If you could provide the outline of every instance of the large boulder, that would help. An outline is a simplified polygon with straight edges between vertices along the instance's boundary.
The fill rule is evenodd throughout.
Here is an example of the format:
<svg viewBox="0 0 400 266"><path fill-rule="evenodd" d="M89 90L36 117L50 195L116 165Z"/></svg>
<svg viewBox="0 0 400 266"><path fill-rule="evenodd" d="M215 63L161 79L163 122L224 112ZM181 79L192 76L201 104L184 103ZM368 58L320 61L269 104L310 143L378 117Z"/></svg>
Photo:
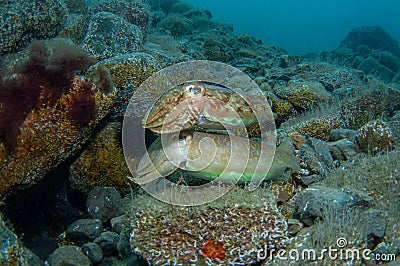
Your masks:
<svg viewBox="0 0 400 266"><path fill-rule="evenodd" d="M340 43L339 47L343 47L350 48L354 51L356 51L358 46L364 45L372 49L378 49L385 50L391 52L398 57L400 57L400 49L398 41L392 38L389 33L382 28L378 26L361 26L350 31L347 35L345 39Z"/></svg>

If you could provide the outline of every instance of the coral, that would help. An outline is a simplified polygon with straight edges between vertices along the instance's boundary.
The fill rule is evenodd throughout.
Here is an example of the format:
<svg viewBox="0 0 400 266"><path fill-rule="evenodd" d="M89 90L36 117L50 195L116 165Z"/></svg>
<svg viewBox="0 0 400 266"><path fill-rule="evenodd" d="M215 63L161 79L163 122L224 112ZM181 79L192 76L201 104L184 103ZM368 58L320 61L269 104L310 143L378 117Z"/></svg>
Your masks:
<svg viewBox="0 0 400 266"><path fill-rule="evenodd" d="M112 186L119 190L121 193L126 194L129 190L128 181L127 176L132 176L126 164L122 148L117 137L120 133L120 127L119 123L110 123L96 135L93 141L88 146L74 163L70 166L70 176L71 186L76 189L87 193L93 188L97 186L106 187Z"/></svg>
<svg viewBox="0 0 400 266"><path fill-rule="evenodd" d="M287 225L285 220L274 206L273 197L267 189L261 189L251 192L241 188L234 188L222 197L211 203L195 207L174 207L159 201L147 195L139 195L133 199L127 222L132 229L130 242L133 250L148 260L151 265L248 265L256 263L261 260L257 255L258 251L267 247L264 251L268 254L273 249L277 250L284 247L287 240ZM202 193L192 192L182 197L202 197Z"/></svg>
<svg viewBox="0 0 400 266"><path fill-rule="evenodd" d="M7 1L12 3L1 4L0 9L0 23L1 31L0 40L0 54L18 50L26 46L35 38L41 39L54 37L61 29L66 20L66 9L65 5L62 1L54 0L35 0L31 1Z"/></svg>
<svg viewBox="0 0 400 266"><path fill-rule="evenodd" d="M94 5L90 10L91 13L94 14L98 12L109 12L119 16L131 23L139 27L142 33L144 38L145 38L148 31L149 22L150 18L149 6L147 5L146 1L130 1L112 0L110 1L101 1Z"/></svg>
<svg viewBox="0 0 400 266"><path fill-rule="evenodd" d="M98 12L91 17L86 35L82 44L84 48L88 51L90 55L94 56L99 59L109 58L114 56L142 50L143 35L139 27L112 13L104 12Z"/></svg>
<svg viewBox="0 0 400 266"><path fill-rule="evenodd" d="M92 130L100 120L106 116L113 102L114 94L106 94L94 84L90 87L91 92L94 98L96 111L89 122L85 121L85 125L78 124L73 121L66 111L67 106L78 98L80 93L86 93L88 89L87 82L81 79L76 77L70 90L61 96L53 106L45 105L38 106L29 111L20 127L20 133L17 138L13 150L9 151L3 142L0 145L0 196L5 196L5 193L12 187L20 185L28 186L34 184L45 176L50 170L54 168L70 156L76 153L88 139ZM84 84L84 88L80 87Z"/></svg>
<svg viewBox="0 0 400 266"><path fill-rule="evenodd" d="M48 41L37 41L32 43L28 48L29 52L28 59L15 67L14 74L3 78L0 82L0 101L1 105L0 114L0 130L2 133L1 141L9 146L14 145L19 132L19 127L24 120L26 113L34 107L43 105L52 106L59 99L62 94L67 92L72 85L73 77L78 70L82 71L94 62L83 49L75 45L66 39L55 39Z"/></svg>
<svg viewBox="0 0 400 266"><path fill-rule="evenodd" d="M332 96L327 92L322 84L317 82L309 82L292 80L288 83L287 87L274 88L275 92L277 96L287 100L296 108L300 110L309 110L318 105L322 102L326 102L332 99Z"/></svg>
<svg viewBox="0 0 400 266"><path fill-rule="evenodd" d="M277 115L276 119L276 123L279 124L281 123L290 116L295 114L296 112L293 105L288 101L287 100L283 100L279 98L271 92L266 92L266 97L269 101L271 104L272 111Z"/></svg>
<svg viewBox="0 0 400 266"><path fill-rule="evenodd" d="M395 141L394 136L391 129L387 123L381 120L376 120L369 122L359 129L357 133L356 140L359 146L361 151L367 152L371 152L375 154L382 151L391 150L395 149Z"/></svg>
<svg viewBox="0 0 400 266"><path fill-rule="evenodd" d="M292 127L292 130L302 135L328 141L331 133L333 129L336 129L342 127L342 121L336 116L326 116L326 117L307 120L306 121Z"/></svg>
<svg viewBox="0 0 400 266"><path fill-rule="evenodd" d="M392 115L397 110L400 108L400 92L397 88L378 86L380 87L375 87L360 94L355 98L349 100L343 103L341 107L340 114L345 126L351 129L358 129L369 121Z"/></svg>

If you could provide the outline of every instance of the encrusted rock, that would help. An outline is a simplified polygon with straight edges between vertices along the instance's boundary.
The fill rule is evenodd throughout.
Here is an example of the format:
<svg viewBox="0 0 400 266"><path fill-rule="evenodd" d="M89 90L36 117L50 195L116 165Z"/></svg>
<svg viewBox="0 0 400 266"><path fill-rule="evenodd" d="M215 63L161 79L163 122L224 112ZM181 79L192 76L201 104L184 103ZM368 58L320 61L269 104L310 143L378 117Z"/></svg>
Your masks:
<svg viewBox="0 0 400 266"><path fill-rule="evenodd" d="M53 266L76 265L83 266L90 266L91 262L89 258L83 254L83 253L80 247L74 246L63 246L58 248L51 254L46 262L48 265Z"/></svg>
<svg viewBox="0 0 400 266"><path fill-rule="evenodd" d="M304 190L298 194L295 199L295 211L294 216L299 218L305 225L309 226L313 224L315 219L320 218L324 218L327 212L339 211L338 212L346 210L346 208L353 207L354 205L354 200L351 195L336 189L329 188L324 186L318 185L311 187Z"/></svg>
<svg viewBox="0 0 400 266"><path fill-rule="evenodd" d="M329 137L329 141L336 141L340 140L345 139L349 140L353 142L355 141L357 132L356 130L342 128L338 128L332 130Z"/></svg>
<svg viewBox="0 0 400 266"><path fill-rule="evenodd" d="M79 219L70 225L66 230L68 239L69 239L78 243L81 244L85 243L90 240L94 240L97 236L99 236L103 229L102 222L98 219Z"/></svg>
<svg viewBox="0 0 400 266"><path fill-rule="evenodd" d="M87 200L87 206L89 215L93 218L100 219L103 223L114 217L119 216L124 213L123 212L122 199L120 194L115 188L111 187L97 187L90 191Z"/></svg>
<svg viewBox="0 0 400 266"><path fill-rule="evenodd" d="M119 240L120 236L117 233L108 231L101 233L93 242L100 246L105 256L117 255L118 253L117 247Z"/></svg>
<svg viewBox="0 0 400 266"><path fill-rule="evenodd" d="M309 170L313 173L320 174L324 173L328 168L332 166L333 160L328 144L324 141L317 139L311 138L307 140L306 144L302 145L299 151L299 156L305 168Z"/></svg>
<svg viewBox="0 0 400 266"><path fill-rule="evenodd" d="M66 8L63 1L53 0L34 0L30 1L6 1L1 3L0 8L0 54L17 50L22 48L29 44L34 39L45 39L55 37L61 29L66 20Z"/></svg>
<svg viewBox="0 0 400 266"><path fill-rule="evenodd" d="M113 114L120 117L124 115L126 109L129 101L135 89L154 73L162 68L161 67L153 56L147 53L139 52L134 52L120 55L104 60L93 66L93 70L97 65L103 65L109 69L112 78L115 86L118 89L114 106Z"/></svg>
<svg viewBox="0 0 400 266"><path fill-rule="evenodd" d="M333 142L328 142L329 148L330 148L330 152L332 155L333 159L338 160L348 160L354 157L359 153L359 149L357 145L353 142L349 140L345 139L344 139Z"/></svg>
<svg viewBox="0 0 400 266"><path fill-rule="evenodd" d="M100 1L96 2L90 9L90 13L94 14L100 12L109 12L119 16L131 23L138 26L145 37L148 30L149 19L150 15L149 8L146 1L132 1L114 0L109 1Z"/></svg>
<svg viewBox="0 0 400 266"><path fill-rule="evenodd" d="M127 176L132 176L126 164L121 145L118 139L119 137L121 124L117 123L110 123L96 135L93 140L88 146L80 155L75 162L71 165L69 178L71 182L71 186L76 189L85 193L87 193L97 186L105 186L114 187L123 194L129 192L129 181Z"/></svg>
<svg viewBox="0 0 400 266"><path fill-rule="evenodd" d="M102 261L103 257L103 252L101 248L98 244L94 243L87 243L83 245L82 246L82 252L91 260L93 264L96 264Z"/></svg>
<svg viewBox="0 0 400 266"><path fill-rule="evenodd" d="M129 216L128 223L132 228L131 239L131 246L134 251L145 258L153 265L175 264L216 265L238 263L242 265L248 265L260 262L259 252L260 248L267 252L272 248L277 250L285 246L287 239L287 225L285 219L277 210L273 201L273 197L268 191L261 189L249 192L240 188L235 188L217 200L204 205L187 208L168 205L147 195L142 195L135 197ZM202 197L195 194L181 196Z"/></svg>
<svg viewBox="0 0 400 266"><path fill-rule="evenodd" d="M24 247L22 243L15 233L9 229L1 216L0 219L0 265L43 265L43 263L38 256L28 249Z"/></svg>
<svg viewBox="0 0 400 266"><path fill-rule="evenodd" d="M106 12L99 12L92 16L86 36L83 41L83 47L92 55L99 59L103 59L132 52L141 50L143 39L142 33L139 27L114 14Z"/></svg>
<svg viewBox="0 0 400 266"><path fill-rule="evenodd" d="M392 38L389 33L388 33L382 28L378 26L361 26L350 31L344 40L342 40L339 46L342 47L346 47L350 48L355 51L359 45L365 45L373 49L377 49L386 50L391 52L400 58L400 50L398 41Z"/></svg>
<svg viewBox="0 0 400 266"><path fill-rule="evenodd" d="M89 18L86 16L82 14L73 14L69 15L63 29L60 31L59 36L61 37L68 38L74 41L74 43L81 43L84 38L87 31L88 27Z"/></svg>
<svg viewBox="0 0 400 266"><path fill-rule="evenodd" d="M171 35L176 36L180 36L185 35L190 33L193 29L192 21L180 15L176 14L174 14L166 17L157 24L157 27L162 28L170 32Z"/></svg>
<svg viewBox="0 0 400 266"><path fill-rule="evenodd" d="M379 210L375 209L368 209L360 214L360 218L362 221L364 225L364 229L365 231L363 232L366 238L369 238L370 241L375 242L381 240L384 236L386 231L387 219L387 214ZM374 238L378 238L379 239L374 239Z"/></svg>

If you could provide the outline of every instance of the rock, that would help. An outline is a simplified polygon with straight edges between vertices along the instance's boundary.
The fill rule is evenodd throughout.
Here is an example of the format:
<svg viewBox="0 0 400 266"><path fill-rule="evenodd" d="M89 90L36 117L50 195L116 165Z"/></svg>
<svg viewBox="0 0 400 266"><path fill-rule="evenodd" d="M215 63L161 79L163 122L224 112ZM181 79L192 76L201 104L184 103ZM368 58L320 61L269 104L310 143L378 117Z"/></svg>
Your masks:
<svg viewBox="0 0 400 266"><path fill-rule="evenodd" d="M64 27L59 34L60 37L67 38L71 39L74 43L81 43L83 40L86 34L88 27L88 22L89 20L87 16L80 14L72 14L68 16L67 21L64 26Z"/></svg>
<svg viewBox="0 0 400 266"><path fill-rule="evenodd" d="M99 65L103 65L109 69L114 85L117 89L117 93L114 106L113 115L117 116L121 118L125 113L129 101L135 89L141 85L145 80L157 71L159 71L161 67L153 56L147 53L139 52L135 52L117 56L101 61L92 68L95 69Z"/></svg>
<svg viewBox="0 0 400 266"><path fill-rule="evenodd" d="M131 256L133 255L133 251L131 246L130 243L129 236L125 235L126 234L121 234L117 246L118 253L120 257L126 257Z"/></svg>
<svg viewBox="0 0 400 266"><path fill-rule="evenodd" d="M293 216L299 218L307 227L313 224L315 219L320 218L324 218L326 212L339 212L344 211L348 208L354 206L354 201L351 195L348 194L339 190L319 185L314 186L304 190L298 194L295 199L295 208Z"/></svg>
<svg viewBox="0 0 400 266"><path fill-rule="evenodd" d="M396 56L392 53L388 51L374 50L372 50L372 56L382 64L391 70L395 73L397 73L400 69L400 58Z"/></svg>
<svg viewBox="0 0 400 266"><path fill-rule="evenodd" d="M125 215L120 215L122 216L115 217L110 220L111 227L112 231L118 233L116 234L120 234L122 230L124 225L123 224L123 220L124 222Z"/></svg>
<svg viewBox="0 0 400 266"><path fill-rule="evenodd" d="M371 74L386 82L390 81L394 78L395 74L392 70L387 67L383 65L374 58L370 56L368 58L364 59L360 57L356 57L353 61L352 66L353 64L353 67L363 71L368 74Z"/></svg>
<svg viewBox="0 0 400 266"><path fill-rule="evenodd" d="M149 7L145 1L132 1L115 0L111 1L97 1L90 9L90 14L95 14L99 12L109 12L114 14L139 27L142 33L144 38L145 38L148 31L149 22L150 16Z"/></svg>
<svg viewBox="0 0 400 266"><path fill-rule="evenodd" d="M76 246L63 246L58 248L51 254L46 262L50 266L63 266L67 265L86 266L90 266L91 262L89 258L85 256L80 248Z"/></svg>
<svg viewBox="0 0 400 266"><path fill-rule="evenodd" d="M90 240L91 241L95 239L103 230L102 222L98 219L79 219L73 223L68 227L66 231L68 239L76 242L80 244L80 245L89 241Z"/></svg>
<svg viewBox="0 0 400 266"><path fill-rule="evenodd" d="M304 227L303 223L302 223L297 219L293 219L289 218L288 221L288 233L290 236L294 236L295 235Z"/></svg>
<svg viewBox="0 0 400 266"><path fill-rule="evenodd" d="M353 201L354 205L358 206L365 210L376 205L376 203L375 201L372 197L361 191L359 191L355 189L348 186L341 188L341 191L351 196Z"/></svg>
<svg viewBox="0 0 400 266"><path fill-rule="evenodd" d="M194 7L186 3L182 2L179 2L172 5L169 12L172 13L183 14L188 12L192 10L193 8Z"/></svg>
<svg viewBox="0 0 400 266"><path fill-rule="evenodd" d="M48 39L56 36L62 28L66 20L67 14L67 10L63 1L53 0L33 0L31 1L2 1L0 7L0 54L16 51L25 47L34 39Z"/></svg>
<svg viewBox="0 0 400 266"><path fill-rule="evenodd" d="M110 266L119 265L120 261L117 257L113 257L114 256L110 257L104 257L102 261L97 265L99 266Z"/></svg>
<svg viewBox="0 0 400 266"><path fill-rule="evenodd" d="M103 257L103 252L101 248L98 244L94 243L86 243L80 248L82 248L82 252L91 260L93 264L96 264L102 261Z"/></svg>
<svg viewBox="0 0 400 266"><path fill-rule="evenodd" d="M143 39L142 33L139 27L114 14L106 12L99 12L92 16L89 24L87 33L83 41L82 46L88 51L90 55L94 56L98 59L103 59L111 57L141 50Z"/></svg>
<svg viewBox="0 0 400 266"><path fill-rule="evenodd" d="M21 265L21 261L23 261L28 265L36 266L37 265L43 265L43 261L35 254L24 246L18 238L16 234L9 228L8 228L1 215L0 218L0 265Z"/></svg>
<svg viewBox="0 0 400 266"><path fill-rule="evenodd" d="M324 177L318 174L313 174L311 175L301 176L300 178L303 185L308 186L314 183L316 183L323 180L324 178Z"/></svg>
<svg viewBox="0 0 400 266"><path fill-rule="evenodd" d="M398 57L400 57L400 49L398 41L394 39L382 28L378 26L360 26L362 27L355 28L350 31L345 38L339 45L339 47L346 47L351 49L355 51L359 45L364 45L372 49L378 49L385 50L391 52Z"/></svg>
<svg viewBox="0 0 400 266"><path fill-rule="evenodd" d="M354 52L352 49L344 47L339 47L339 48L333 51L333 56L337 59L341 60L341 62L351 62L354 58Z"/></svg>
<svg viewBox="0 0 400 266"><path fill-rule="evenodd" d="M188 34L192 32L192 21L182 16L177 14L173 14L166 17L160 21L157 25L157 27L161 28L168 31L172 36L180 36Z"/></svg>
<svg viewBox="0 0 400 266"><path fill-rule="evenodd" d="M354 157L359 153L359 149L357 145L352 141L346 139L342 139L334 142L329 142L328 145L330 149L330 153L332 154L333 159L338 160L349 160Z"/></svg>
<svg viewBox="0 0 400 266"><path fill-rule="evenodd" d="M118 251L117 247L119 240L120 236L117 233L108 231L100 234L94 241L94 243L98 244L101 248L103 250L103 254L106 256L118 255Z"/></svg>
<svg viewBox="0 0 400 266"><path fill-rule="evenodd" d="M339 129L333 129L329 137L329 141L336 141L344 139L354 142L356 138L357 131L356 130L341 128L337 128Z"/></svg>
<svg viewBox="0 0 400 266"><path fill-rule="evenodd" d="M85 0L63 0L67 7L70 13L73 13L86 14L88 10L88 8L87 4Z"/></svg>
<svg viewBox="0 0 400 266"><path fill-rule="evenodd" d="M119 138L121 124L116 122L114 123L109 123L99 132L71 166L69 178L71 185L74 189L87 193L95 187L115 187L119 192L124 193L129 192L130 187L126 184L130 182L126 177L132 175L127 166ZM136 185L132 183L132 188Z"/></svg>
<svg viewBox="0 0 400 266"><path fill-rule="evenodd" d="M87 200L87 204L88 212L91 217L95 219L99 219L103 222L105 222L112 218L123 214L122 198L119 192L115 188L111 187L97 187L90 191Z"/></svg>
<svg viewBox="0 0 400 266"><path fill-rule="evenodd" d="M312 173L321 174L327 170L328 168L332 166L333 160L328 144L324 141L315 138L311 138L307 140L306 144L302 145L299 151L299 156L304 164L305 164L307 169L309 169Z"/></svg>
<svg viewBox="0 0 400 266"><path fill-rule="evenodd" d="M366 45L359 45L358 47L357 45L356 52L359 56L366 57L371 54L371 48Z"/></svg>
<svg viewBox="0 0 400 266"><path fill-rule="evenodd" d="M387 219L387 214L379 210L375 209L368 209L360 214L360 218L363 222L364 227L363 225L364 234L367 239L367 242L370 238L372 242L375 237L379 239L374 241L378 241L381 240L384 236L386 231Z"/></svg>

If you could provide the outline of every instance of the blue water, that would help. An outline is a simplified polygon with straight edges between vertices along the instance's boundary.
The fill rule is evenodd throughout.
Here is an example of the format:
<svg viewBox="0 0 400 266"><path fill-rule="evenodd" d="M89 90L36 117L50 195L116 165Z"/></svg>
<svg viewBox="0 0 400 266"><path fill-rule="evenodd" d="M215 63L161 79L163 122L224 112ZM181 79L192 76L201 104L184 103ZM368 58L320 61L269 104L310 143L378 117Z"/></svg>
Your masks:
<svg viewBox="0 0 400 266"><path fill-rule="evenodd" d="M381 26L397 40L400 40L400 0L382 0L378 1L362 0L337 0L333 1L315 0L201 0L183 0L197 7L206 8L212 11L214 20L232 24L236 33L248 33L268 44L273 44L286 49L289 53L300 54L311 52L318 52L322 50L331 50L335 48L351 29L362 25Z"/></svg>

